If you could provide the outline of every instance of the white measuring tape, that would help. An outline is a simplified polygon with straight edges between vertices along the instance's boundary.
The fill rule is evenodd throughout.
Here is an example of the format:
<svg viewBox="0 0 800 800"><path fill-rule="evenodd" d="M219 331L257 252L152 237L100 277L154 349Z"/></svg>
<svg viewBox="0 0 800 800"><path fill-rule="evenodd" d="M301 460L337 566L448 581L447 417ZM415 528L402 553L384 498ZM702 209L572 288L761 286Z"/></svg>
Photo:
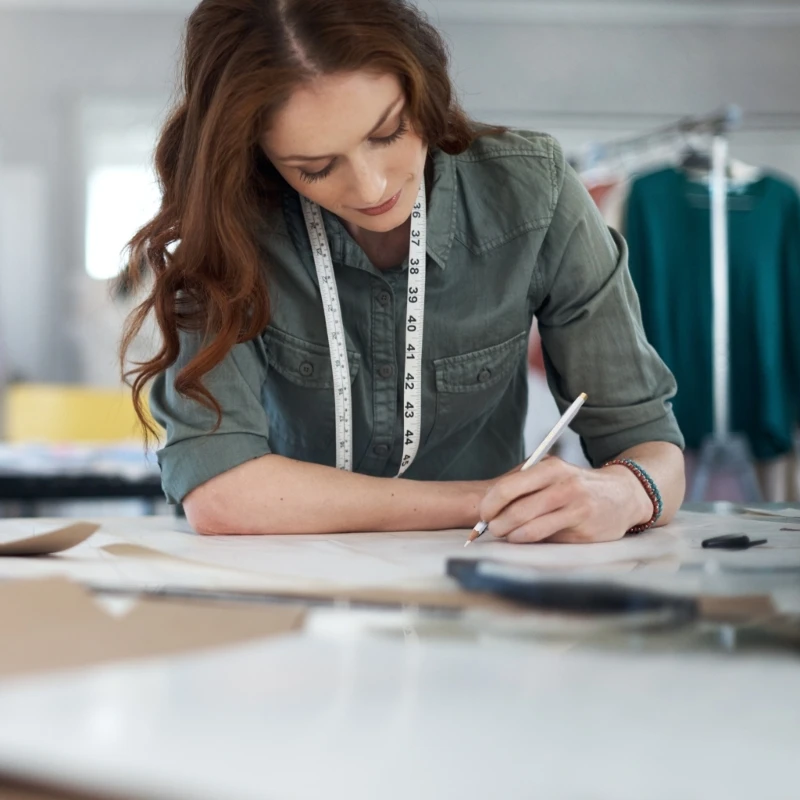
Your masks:
<svg viewBox="0 0 800 800"><path fill-rule="evenodd" d="M425 301L427 217L425 183L423 179L412 214L409 255L404 374L401 379L404 387L401 413L404 445L398 478L411 466L418 452L421 432L422 364ZM352 471L352 405L350 372L340 303L329 245L320 208L301 196L303 212L314 258L323 304L333 374L337 443L337 469Z"/></svg>

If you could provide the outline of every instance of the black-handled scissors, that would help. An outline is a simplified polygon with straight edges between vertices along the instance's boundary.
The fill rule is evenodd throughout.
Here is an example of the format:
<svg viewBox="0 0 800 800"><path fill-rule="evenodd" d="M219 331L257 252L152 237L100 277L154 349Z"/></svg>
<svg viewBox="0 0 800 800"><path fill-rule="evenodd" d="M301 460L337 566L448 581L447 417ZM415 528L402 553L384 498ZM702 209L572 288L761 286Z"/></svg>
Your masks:
<svg viewBox="0 0 800 800"><path fill-rule="evenodd" d="M691 621L698 616L698 604L694 598L674 595L608 581L544 577L531 567L483 559L475 560L454 558L447 561L447 574L458 582L464 590L493 594L544 611L556 611L590 615L628 615L643 614L658 615L665 622L682 623Z"/></svg>
<svg viewBox="0 0 800 800"><path fill-rule="evenodd" d="M742 534L728 534L710 538L702 541L702 548L707 549L744 550L760 545L768 543L766 539L758 540L751 540L749 536Z"/></svg>

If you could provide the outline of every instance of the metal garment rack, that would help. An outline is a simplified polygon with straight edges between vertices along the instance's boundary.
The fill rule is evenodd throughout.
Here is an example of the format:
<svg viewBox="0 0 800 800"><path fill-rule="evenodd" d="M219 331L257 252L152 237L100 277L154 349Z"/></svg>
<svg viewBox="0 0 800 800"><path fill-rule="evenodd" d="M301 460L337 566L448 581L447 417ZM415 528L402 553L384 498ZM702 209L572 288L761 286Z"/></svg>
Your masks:
<svg viewBox="0 0 800 800"><path fill-rule="evenodd" d="M607 142L592 142L585 147L584 154L579 160L579 170L584 171L594 167L605 161L621 160L626 156L650 152L660 146L668 145L692 135L706 135L727 137L728 132L738 127L741 122L741 112L737 106L731 105L707 115L683 117L671 123L640 134Z"/></svg>
<svg viewBox="0 0 800 800"><path fill-rule="evenodd" d="M730 344L728 222L728 174L729 132L740 125L741 113L736 106L729 107L705 116L683 118L671 124L641 135L606 143L588 146L583 166L588 169L603 161L619 159L626 155L645 152L691 135L711 136L711 171L710 175L713 346L713 432L702 444L693 482L686 494L690 502L705 502L712 477L724 476L737 482L744 502L760 502L762 494L755 470L749 444L744 436L732 432L730 424Z"/></svg>

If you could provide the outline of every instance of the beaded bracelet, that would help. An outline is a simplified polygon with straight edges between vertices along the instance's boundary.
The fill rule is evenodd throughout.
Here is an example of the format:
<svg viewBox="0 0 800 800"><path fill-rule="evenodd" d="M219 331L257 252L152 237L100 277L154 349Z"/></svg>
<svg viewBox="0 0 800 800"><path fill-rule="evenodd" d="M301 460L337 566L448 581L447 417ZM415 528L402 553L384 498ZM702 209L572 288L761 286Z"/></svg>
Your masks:
<svg viewBox="0 0 800 800"><path fill-rule="evenodd" d="M654 511L652 516L647 523L636 525L627 531L625 535L631 535L640 533L654 527L662 515L663 509L663 503L661 495L655 483L647 472L636 462L629 458L611 460L602 466L606 467L616 465L625 467L631 471L641 483L652 503Z"/></svg>

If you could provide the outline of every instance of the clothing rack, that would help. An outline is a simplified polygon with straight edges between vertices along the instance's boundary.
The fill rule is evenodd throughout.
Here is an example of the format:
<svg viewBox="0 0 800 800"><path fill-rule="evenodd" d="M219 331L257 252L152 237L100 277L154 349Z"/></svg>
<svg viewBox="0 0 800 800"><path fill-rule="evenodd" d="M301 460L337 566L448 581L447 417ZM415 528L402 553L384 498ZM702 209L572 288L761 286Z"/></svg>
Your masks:
<svg viewBox="0 0 800 800"><path fill-rule="evenodd" d="M688 500L695 502L703 502L712 475L728 474L738 480L745 502L759 502L762 498L747 439L730 431L729 257L728 252L727 175L730 132L741 124L741 113L738 107L732 105L707 115L681 118L675 122L646 133L605 143L595 143L588 146L582 165L583 169L591 169L606 161L620 159L627 155L644 153L691 135L711 136L711 170L710 174L713 347L713 434L703 443L694 481L688 492Z"/></svg>
<svg viewBox="0 0 800 800"><path fill-rule="evenodd" d="M683 117L673 122L644 133L605 142L592 142L586 145L577 165L579 171L586 171L596 167L604 162L617 160L629 156L650 152L658 147L674 143L676 139L682 139L692 135L707 135L727 138L727 133L741 125L742 114L738 106L730 105L706 115Z"/></svg>

